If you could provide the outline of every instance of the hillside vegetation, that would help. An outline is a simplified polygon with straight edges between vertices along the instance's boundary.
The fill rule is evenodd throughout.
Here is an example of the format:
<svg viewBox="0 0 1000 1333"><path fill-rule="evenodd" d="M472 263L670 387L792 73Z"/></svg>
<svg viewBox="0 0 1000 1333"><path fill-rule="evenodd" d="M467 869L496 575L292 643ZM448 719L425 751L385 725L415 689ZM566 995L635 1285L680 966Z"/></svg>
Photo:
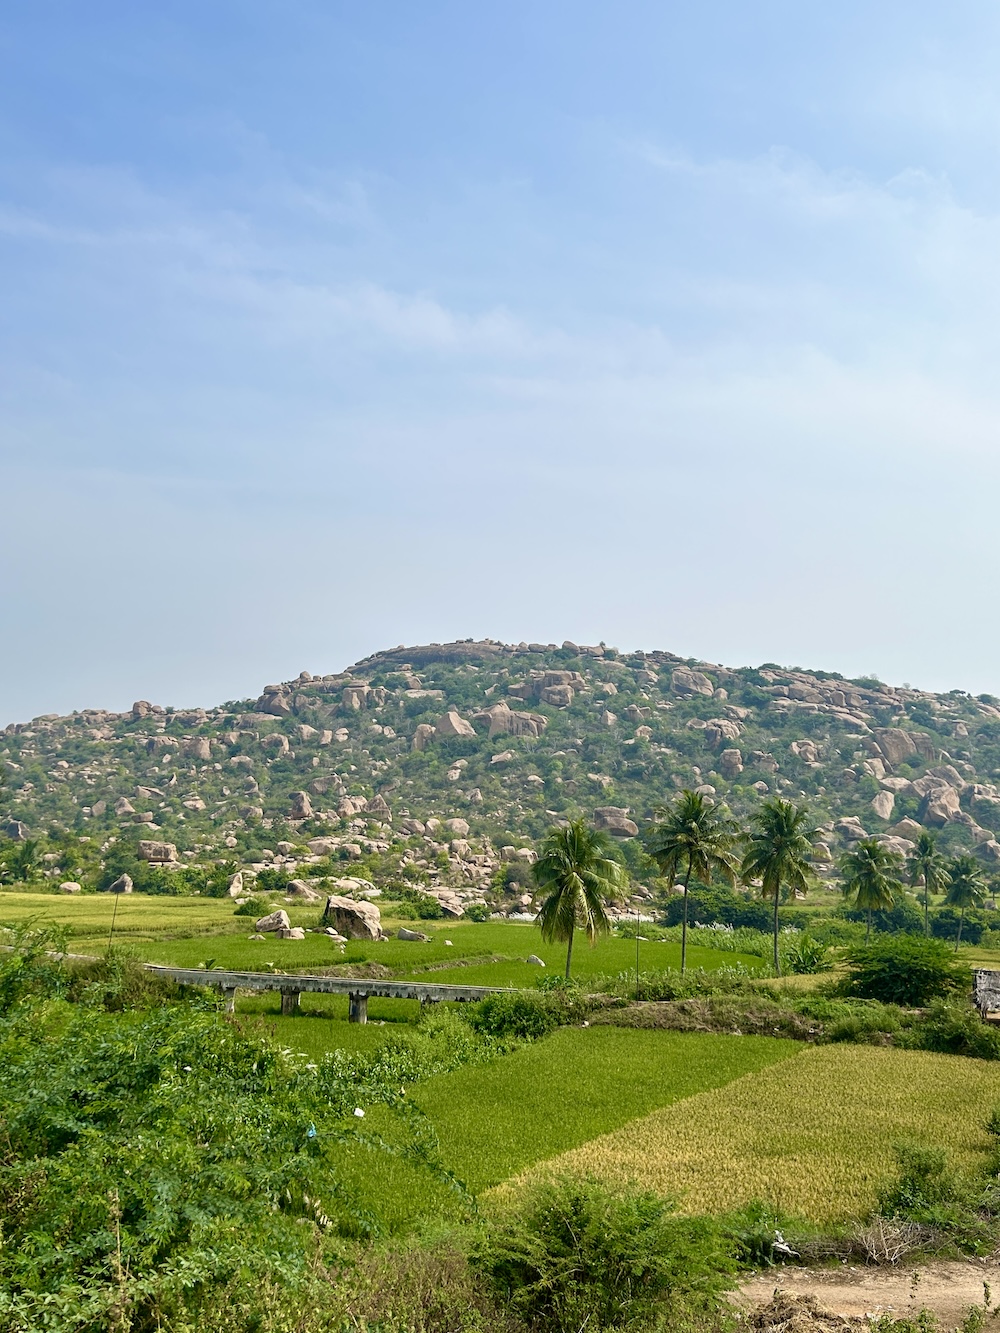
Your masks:
<svg viewBox="0 0 1000 1333"><path fill-rule="evenodd" d="M946 695L776 666L730 668L659 652L622 654L607 648L467 641L381 652L342 672L265 686L260 696L207 709L175 709L140 701L123 714L92 710L12 724L0 736L0 830L21 843L47 836L36 865L8 854L3 878L103 887L125 867L142 890L222 894L236 869L264 874L263 887L281 891L292 877L313 874L395 881L437 897L445 914L458 915L476 900L506 895L508 907L529 906L531 845L557 820L582 815L617 837L638 883L653 873L632 837L644 819L681 787L703 788L744 820L767 793L807 800L820 834L815 857L820 870L866 832L905 854L922 828L937 828L942 851L970 850L989 868L1000 863L1000 700L954 691ZM136 875L136 860L154 862Z"/></svg>

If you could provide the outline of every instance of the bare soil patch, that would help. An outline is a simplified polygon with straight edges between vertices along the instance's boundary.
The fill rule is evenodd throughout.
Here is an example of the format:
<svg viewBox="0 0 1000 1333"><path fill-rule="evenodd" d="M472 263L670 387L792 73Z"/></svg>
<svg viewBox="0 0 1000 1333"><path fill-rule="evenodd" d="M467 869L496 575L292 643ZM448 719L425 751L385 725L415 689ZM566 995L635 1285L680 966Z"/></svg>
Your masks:
<svg viewBox="0 0 1000 1333"><path fill-rule="evenodd" d="M776 1333L787 1328L788 1333L805 1333L838 1327L838 1321L860 1320L866 1315L889 1313L896 1317L915 1316L922 1308L931 1311L945 1329L957 1328L971 1306L984 1304L984 1282L991 1290L993 1303L1000 1299L1000 1264L992 1260L935 1261L919 1265L875 1267L843 1265L835 1269L784 1268L765 1271L743 1282L731 1298L745 1313L748 1326L763 1333Z"/></svg>

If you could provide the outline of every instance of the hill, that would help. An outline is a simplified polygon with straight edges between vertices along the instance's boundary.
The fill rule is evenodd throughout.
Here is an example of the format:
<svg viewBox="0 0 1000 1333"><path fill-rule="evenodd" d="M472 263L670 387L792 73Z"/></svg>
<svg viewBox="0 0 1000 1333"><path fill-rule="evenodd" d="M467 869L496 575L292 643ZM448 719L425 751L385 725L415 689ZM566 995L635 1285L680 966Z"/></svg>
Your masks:
<svg viewBox="0 0 1000 1333"><path fill-rule="evenodd" d="M204 709L175 709L140 700L126 714L92 710L9 725L0 737L6 785L0 793L0 830L17 842L45 835L56 849L41 873L53 881L106 875L124 845L187 871L219 862L305 873L350 859L439 892L448 911L481 897L508 865L508 887L517 888L517 867L531 861L531 844L556 820L582 814L617 837L641 878L641 854L631 835L680 787L701 787L745 818L767 792L807 800L822 833L816 856L821 867L865 831L906 852L921 827L936 827L945 850L969 849L1000 869L1000 699L956 691L940 694L774 665L732 668L660 652L621 653L605 646L468 642L395 648L375 654L344 671L265 686L259 697Z"/></svg>

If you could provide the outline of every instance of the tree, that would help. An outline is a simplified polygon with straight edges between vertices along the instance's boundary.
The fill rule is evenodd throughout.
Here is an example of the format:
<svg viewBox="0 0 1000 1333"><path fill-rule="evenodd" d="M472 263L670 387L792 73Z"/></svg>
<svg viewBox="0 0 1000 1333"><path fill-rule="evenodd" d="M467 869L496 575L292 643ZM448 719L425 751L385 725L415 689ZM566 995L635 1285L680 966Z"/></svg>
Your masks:
<svg viewBox="0 0 1000 1333"><path fill-rule="evenodd" d="M734 850L739 838L738 831L731 821L722 816L706 803L703 794L684 789L671 805L660 809L655 820L643 833L643 843L648 853L672 884L680 866L684 865L681 972L686 971L686 951L688 920L688 889L693 874L709 885L714 872L719 872L732 882L736 879L738 863Z"/></svg>
<svg viewBox="0 0 1000 1333"><path fill-rule="evenodd" d="M947 880L946 901L948 905L959 910L960 916L955 948L957 953L960 943L966 909L982 907L987 891L987 883L980 867L972 855L966 853L955 856L947 866Z"/></svg>
<svg viewBox="0 0 1000 1333"><path fill-rule="evenodd" d="M819 831L807 827L808 811L778 797L764 802L752 820L741 867L741 877L744 882L760 880L762 897L773 899L773 963L776 975L780 975L779 946L779 906L782 887L805 892L812 880L811 868L812 842Z"/></svg>
<svg viewBox="0 0 1000 1333"><path fill-rule="evenodd" d="M570 977L574 933L578 925L585 929L592 946L598 935L610 933L611 923L606 912L606 903L622 896L627 883L627 872L610 854L610 845L604 835L588 827L582 819L551 829L543 842L539 858L533 867L533 876L536 884L546 895L539 914L539 923L544 941L567 941L566 980Z"/></svg>
<svg viewBox="0 0 1000 1333"><path fill-rule="evenodd" d="M910 872L910 884L915 887L919 884L923 884L924 935L929 937L929 896L944 891L947 884L947 875L944 859L937 849L935 833L924 830L918 837L914 850L910 854L907 864Z"/></svg>
<svg viewBox="0 0 1000 1333"><path fill-rule="evenodd" d="M840 871L843 878L842 890L846 898L852 898L855 907L867 913L866 944L871 937L871 913L875 910L891 907L896 894L902 887L899 877L903 866L902 857L883 846L876 838L867 838L857 842L851 851L844 853L840 860Z"/></svg>

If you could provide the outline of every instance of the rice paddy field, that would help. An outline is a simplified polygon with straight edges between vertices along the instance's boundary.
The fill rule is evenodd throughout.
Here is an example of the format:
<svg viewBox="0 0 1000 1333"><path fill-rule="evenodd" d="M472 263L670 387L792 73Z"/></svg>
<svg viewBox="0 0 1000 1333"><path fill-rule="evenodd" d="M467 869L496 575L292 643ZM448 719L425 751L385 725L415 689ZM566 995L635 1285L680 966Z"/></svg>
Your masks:
<svg viewBox="0 0 1000 1333"><path fill-rule="evenodd" d="M564 1029L486 1064L473 1064L417 1084L407 1091L439 1141L442 1162L480 1201L500 1206L534 1178L559 1173L583 1173L613 1182L633 1182L675 1199L688 1212L722 1212L757 1199L822 1225L865 1214L893 1167L893 1144L906 1139L947 1148L954 1165L972 1166L989 1146L982 1122L1000 1099L1000 1063L846 1044L816 1047L771 1038L595 1026ZM251 920L234 917L230 900L136 896L119 899L115 938L145 960L190 967L299 971L379 968L377 974L489 985L534 987L544 970L525 962L530 953L543 958L551 972L563 966L563 946L543 944L535 927L511 922L420 922L428 942L352 942L342 949L318 933L302 941L250 940ZM368 1026L347 1024L347 997L304 995L300 1014L281 1017L277 993L240 996L236 1021L266 1028L285 1044L316 1058L335 1048L369 1054L419 1018L417 1002L371 999ZM114 900L101 894L73 897L6 892L0 894L0 923L34 920L67 926L73 951L99 953L106 947ZM456 1200L406 1165L359 1149L343 1166L388 1200L398 1225L447 1215ZM574 973L582 979L635 973L635 940L610 937L589 950L581 939L574 953ZM691 945L691 967L761 969L761 959ZM639 944L643 972L678 966L679 944L649 941ZM287 905L293 924L316 925L317 907ZM367 1123L379 1133L381 1110L373 1106Z"/></svg>
<svg viewBox="0 0 1000 1333"><path fill-rule="evenodd" d="M949 1056L862 1046L833 1045L802 1049L800 1054L662 1107L564 1153L552 1156L516 1179L515 1186L541 1174L582 1173L610 1182L633 1182L675 1199L688 1212L721 1212L757 1199L818 1223L842 1222L871 1209L880 1183L893 1173L893 1144L905 1140L946 1148L954 1166L971 1168L990 1145L982 1123L1000 1099L1000 1064Z"/></svg>

